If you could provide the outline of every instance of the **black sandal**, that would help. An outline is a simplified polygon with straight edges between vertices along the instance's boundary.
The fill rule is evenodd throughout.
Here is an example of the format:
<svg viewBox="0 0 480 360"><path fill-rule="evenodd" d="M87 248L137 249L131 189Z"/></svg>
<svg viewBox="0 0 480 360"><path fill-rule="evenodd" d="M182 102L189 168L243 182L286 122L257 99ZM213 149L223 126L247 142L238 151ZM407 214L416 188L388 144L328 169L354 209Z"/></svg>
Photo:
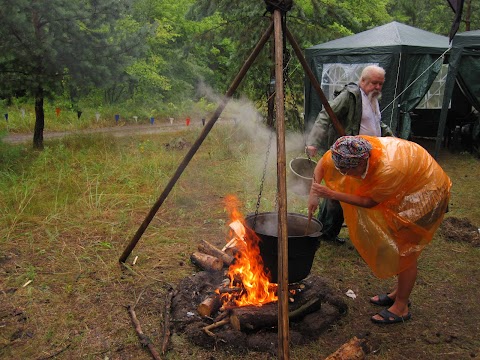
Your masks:
<svg viewBox="0 0 480 360"><path fill-rule="evenodd" d="M395 300L388 297L388 294L379 294L378 296L378 300L372 300L370 297L370 303L374 304L375 305L386 307L389 307L393 305L395 301ZM411 302L409 299L408 304L409 308L411 306Z"/></svg>
<svg viewBox="0 0 480 360"><path fill-rule="evenodd" d="M382 324L390 324L399 323L407 321L411 319L411 315L410 311L407 315L403 316L399 316L391 312L386 309L384 309L380 313L376 314L382 317L382 319L377 319L373 317L372 316L371 320L373 323Z"/></svg>
<svg viewBox="0 0 480 360"><path fill-rule="evenodd" d="M387 294L379 294L378 296L378 300L372 300L370 297L370 302L375 305L382 306L391 306L394 304L395 300L390 298Z"/></svg>

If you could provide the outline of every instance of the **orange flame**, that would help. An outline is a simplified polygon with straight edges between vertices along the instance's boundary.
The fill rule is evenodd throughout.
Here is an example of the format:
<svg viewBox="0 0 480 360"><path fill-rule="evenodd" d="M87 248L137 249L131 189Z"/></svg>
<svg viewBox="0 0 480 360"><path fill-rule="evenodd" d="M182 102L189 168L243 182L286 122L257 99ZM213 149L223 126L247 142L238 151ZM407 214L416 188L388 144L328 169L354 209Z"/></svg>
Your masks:
<svg viewBox="0 0 480 360"><path fill-rule="evenodd" d="M236 246L238 250L236 256L236 260L229 268L228 275L230 279L230 287L237 287L240 282L243 292L238 297L227 294L222 295L222 299L226 302L232 301L236 306L254 305L259 306L267 303L279 300L275 293L276 285L270 283L267 276L264 271L263 262L258 244L260 239L253 230L247 227L243 216L238 209L240 204L237 198L232 195L228 195L225 200L226 208L232 221L231 226L232 231L230 235L237 239Z"/></svg>

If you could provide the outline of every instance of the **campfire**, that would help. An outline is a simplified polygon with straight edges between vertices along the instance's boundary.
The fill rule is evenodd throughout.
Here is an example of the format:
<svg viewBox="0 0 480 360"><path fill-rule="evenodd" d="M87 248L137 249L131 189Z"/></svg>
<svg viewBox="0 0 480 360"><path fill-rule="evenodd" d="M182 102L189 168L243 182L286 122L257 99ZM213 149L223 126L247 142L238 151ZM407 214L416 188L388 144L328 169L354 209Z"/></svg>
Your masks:
<svg viewBox="0 0 480 360"><path fill-rule="evenodd" d="M228 277L230 281L227 287L218 289L218 293L221 294L221 302L227 305L244 306L251 305L260 306L278 300L276 293L276 286L270 282L263 265L263 261L260 254L259 243L260 239L253 230L245 226L244 218L238 210L238 200L233 196L228 196L226 200L227 210L230 216L231 222L229 226L231 230L230 235L232 238L228 244L222 250L232 249L232 253L236 258L230 265L228 271Z"/></svg>
<svg viewBox="0 0 480 360"><path fill-rule="evenodd" d="M198 250L191 255L191 261L203 270L181 281L172 302L172 316L177 331L187 333L193 342L206 347L219 346L219 342L230 347L275 352L277 340L276 328L278 323L277 284L272 282L269 270L265 267L259 245L262 240L251 227L247 226L245 219L239 210L238 200L233 196L228 196L225 202L230 219L228 236L222 248L204 240L199 243ZM346 312L347 306L340 296L336 296L324 280L317 276L309 276L300 281L289 285L289 314L292 343L302 343L324 330Z"/></svg>

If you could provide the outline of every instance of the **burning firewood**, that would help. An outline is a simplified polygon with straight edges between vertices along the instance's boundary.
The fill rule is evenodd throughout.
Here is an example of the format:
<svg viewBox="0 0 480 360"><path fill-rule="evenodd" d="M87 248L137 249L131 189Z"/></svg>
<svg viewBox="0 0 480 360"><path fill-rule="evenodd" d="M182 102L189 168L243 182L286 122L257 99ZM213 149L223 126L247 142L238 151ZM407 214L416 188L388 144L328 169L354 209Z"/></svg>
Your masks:
<svg viewBox="0 0 480 360"><path fill-rule="evenodd" d="M226 251L235 247L238 240L237 238L232 238L221 250L221 251L226 252Z"/></svg>
<svg viewBox="0 0 480 360"><path fill-rule="evenodd" d="M223 261L214 256L213 256L199 252L194 252L191 256L190 258L192 262L200 267L205 270L214 271L220 271L223 267Z"/></svg>
<svg viewBox="0 0 480 360"><path fill-rule="evenodd" d="M205 299L198 305L197 310L199 314L203 317L209 317L220 309L221 305L220 295L218 294L213 294Z"/></svg>
<svg viewBox="0 0 480 360"><path fill-rule="evenodd" d="M204 240L202 240L198 246L198 250L203 253L214 256L222 260L225 265L228 266L234 261L234 257L217 248L208 242Z"/></svg>

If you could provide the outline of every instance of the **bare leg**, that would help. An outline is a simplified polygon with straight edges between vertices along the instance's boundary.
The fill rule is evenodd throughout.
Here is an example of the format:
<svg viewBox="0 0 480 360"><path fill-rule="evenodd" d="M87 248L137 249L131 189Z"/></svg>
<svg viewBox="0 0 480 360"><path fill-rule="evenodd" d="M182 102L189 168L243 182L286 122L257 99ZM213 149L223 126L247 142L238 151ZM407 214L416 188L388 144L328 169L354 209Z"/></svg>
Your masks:
<svg viewBox="0 0 480 360"><path fill-rule="evenodd" d="M415 283L417 275L417 264L416 259L410 267L405 270L398 275L397 284L397 288L391 293L388 295L392 298L395 298L395 302L388 310L393 313L399 316L406 316L409 311L408 307L408 303L410 295ZM380 320L383 318L377 314L373 318Z"/></svg>

